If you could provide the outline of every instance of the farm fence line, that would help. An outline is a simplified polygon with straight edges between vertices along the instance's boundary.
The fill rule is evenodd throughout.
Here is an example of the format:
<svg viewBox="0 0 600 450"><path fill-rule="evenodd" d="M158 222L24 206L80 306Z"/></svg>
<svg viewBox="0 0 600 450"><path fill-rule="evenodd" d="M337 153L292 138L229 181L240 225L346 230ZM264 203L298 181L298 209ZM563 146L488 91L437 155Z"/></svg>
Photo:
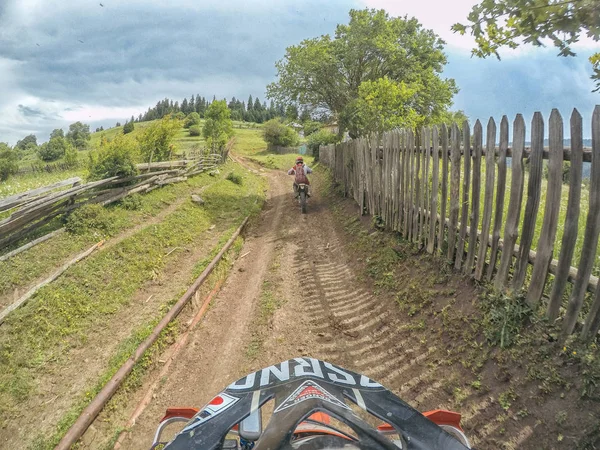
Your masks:
<svg viewBox="0 0 600 450"><path fill-rule="evenodd" d="M592 118L592 149L583 148L582 116L574 109L570 119L570 148L564 148L564 120L555 108L549 118L549 146L544 149L544 118L536 111L531 122L530 148L526 148L526 125L521 113L514 119L510 141L508 117L502 116L499 133L493 117L488 121L485 144L481 122L477 120L472 130L468 123L427 127L417 130L397 130L386 133L380 138L362 138L320 148L320 161L332 170L334 180L342 186L345 195L353 197L362 213L378 217L385 227L426 248L427 252L442 254L455 268L479 281L488 280L497 290L524 291L527 304L536 309L545 294L548 299L545 313L551 321L561 319L563 337L573 333L580 315L585 318L581 333L583 338L596 334L600 326L600 291L597 278L591 272L598 271L597 252L600 229L600 106L595 106ZM582 170L584 162L591 162L588 202L582 201ZM578 226L580 215L585 218L584 230ZM565 209L561 204L563 193L568 196ZM562 172L569 173L565 186ZM557 233L561 221L562 237Z"/></svg>

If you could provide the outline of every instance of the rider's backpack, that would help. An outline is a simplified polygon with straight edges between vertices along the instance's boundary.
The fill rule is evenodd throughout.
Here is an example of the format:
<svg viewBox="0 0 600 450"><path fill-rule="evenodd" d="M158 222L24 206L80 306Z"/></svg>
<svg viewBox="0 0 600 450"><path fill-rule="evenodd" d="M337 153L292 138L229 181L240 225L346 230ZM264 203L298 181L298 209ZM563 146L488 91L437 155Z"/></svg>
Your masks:
<svg viewBox="0 0 600 450"><path fill-rule="evenodd" d="M300 164L297 164L295 168L295 183L298 184L308 184L308 179L305 173L304 166Z"/></svg>

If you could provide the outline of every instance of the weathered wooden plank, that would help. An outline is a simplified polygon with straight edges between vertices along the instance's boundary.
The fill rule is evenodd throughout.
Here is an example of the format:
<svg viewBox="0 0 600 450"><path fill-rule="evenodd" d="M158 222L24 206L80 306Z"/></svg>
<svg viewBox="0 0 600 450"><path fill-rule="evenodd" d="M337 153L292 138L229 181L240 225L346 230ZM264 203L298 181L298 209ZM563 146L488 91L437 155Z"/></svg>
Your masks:
<svg viewBox="0 0 600 450"><path fill-rule="evenodd" d="M418 133L415 133L415 168L414 175L415 185L414 198L413 229L413 242L418 243L420 234L419 223L420 210L421 186L420 172L421 166L421 139Z"/></svg>
<svg viewBox="0 0 600 450"><path fill-rule="evenodd" d="M527 303L533 308L537 306L542 295L548 273L548 269L552 256L558 221L561 200L563 153L563 125L562 118L557 109L553 109L549 121L549 133L550 155L548 167L548 177L546 191L546 201L544 211L544 217L540 236L537 248L537 260L533 267L532 275L526 298Z"/></svg>
<svg viewBox="0 0 600 450"><path fill-rule="evenodd" d="M492 216L495 173L495 152L494 152L496 136L496 125L494 120L491 118L489 119L486 134L486 172L485 183L484 206L482 225L482 234L476 263L475 274L474 276L476 280L481 280L485 264L485 259L488 246L489 232Z"/></svg>
<svg viewBox="0 0 600 450"><path fill-rule="evenodd" d="M71 186L75 186L83 180L79 177L74 177L62 181L17 194L0 199L0 212L13 208L31 200L34 197L59 188L71 185Z"/></svg>
<svg viewBox="0 0 600 450"><path fill-rule="evenodd" d="M414 189L415 185L414 174L415 163L414 138L414 132L411 130L409 130L409 151L410 165L408 175L409 181L408 196L409 194L408 209L408 228L407 239L412 242L413 236L413 227L414 205Z"/></svg>
<svg viewBox="0 0 600 450"><path fill-rule="evenodd" d="M490 263L487 270L487 280L491 282L497 261L498 245L500 237L500 232L503 219L504 202L506 182L506 153L508 146L509 138L508 117L503 115L501 122L500 129L499 152L497 163L498 169L497 189L495 205L494 221L491 245L490 258Z"/></svg>
<svg viewBox="0 0 600 450"><path fill-rule="evenodd" d="M423 128L423 145L425 162L424 167L424 204L422 214L424 217L424 223L422 235L422 239L424 247L429 248L429 238L431 225L430 202L430 184L429 180L430 170L430 155L431 141L430 128Z"/></svg>
<svg viewBox="0 0 600 450"><path fill-rule="evenodd" d="M105 241L100 241L89 249L80 254L57 270L55 273L31 289L16 301L0 312L0 325L5 320L6 316L29 300L39 289L55 280L70 267L91 254L95 250L102 245Z"/></svg>
<svg viewBox="0 0 600 450"><path fill-rule="evenodd" d="M191 164L197 163L197 160L179 160L175 161L165 161L149 163L140 163L135 166L140 170L149 170L161 168L179 167L183 167L187 166Z"/></svg>
<svg viewBox="0 0 600 450"><path fill-rule="evenodd" d="M445 228L446 210L448 191L448 182L449 172L448 174L449 164L448 131L446 125L442 124L440 132L441 132L442 171L440 213L441 219L439 223L438 238L438 248L441 253L445 240L444 232Z"/></svg>
<svg viewBox="0 0 600 450"><path fill-rule="evenodd" d="M426 179L426 170L425 166L426 158L426 151L427 147L424 144L424 129L422 129L419 138L419 143L421 164L420 179L421 177L420 185L419 208L419 227L418 239L419 247L424 246L425 238L424 234L425 218L425 205Z"/></svg>
<svg viewBox="0 0 600 450"><path fill-rule="evenodd" d="M480 204L481 176L482 142L482 127L481 122L477 120L474 127L473 138L473 169L470 222L470 227L473 231L478 229ZM466 274L472 274L475 259L477 242L477 233L470 233L469 238L468 250L463 272Z"/></svg>
<svg viewBox="0 0 600 450"><path fill-rule="evenodd" d="M403 227L402 231L405 238L408 239L409 227L408 225L409 221L409 206L410 198L409 194L410 184L410 162L409 139L409 133L405 131L403 139L403 166L404 170L403 197Z"/></svg>
<svg viewBox="0 0 600 450"><path fill-rule="evenodd" d="M7 260L16 255L37 245L55 236L64 232L65 228L64 227L58 229L32 241L4 255L0 256L0 262Z"/></svg>
<svg viewBox="0 0 600 450"><path fill-rule="evenodd" d="M586 252L586 264L587 262L587 251L591 252L592 258L591 266L593 263L593 256L597 248L598 238L598 228L600 228L600 202L598 198L600 194L600 105L595 107L592 122L592 157L590 197L590 207L588 215L588 219L592 219L594 229L590 231L595 234L595 239L590 244L589 248L586 248L586 243L584 238L584 248L581 259L584 259L584 252ZM584 324L581 334L582 339L586 339L590 336L595 336L600 326L600 289L597 289L595 295L592 305ZM583 273L587 280L588 270L586 266ZM587 236L587 223L586 225L586 238ZM572 292L575 293L575 287Z"/></svg>
<svg viewBox="0 0 600 450"><path fill-rule="evenodd" d="M570 126L571 152L571 165L569 175L569 195L560 253L558 263L557 272L554 278L554 282L550 296L547 313L549 320L553 321L557 318L562 300L564 290L567 282L576 243L578 231L578 223L580 212L581 189L582 175L582 148L583 144L582 125L582 120L581 116L575 108L571 116Z"/></svg>
<svg viewBox="0 0 600 450"><path fill-rule="evenodd" d="M450 215L449 213L450 225L448 231L448 237L447 260L451 263L453 262L456 243L456 229L458 221L459 212L460 188L460 133L457 124L453 123L451 130L451 168L450 191Z"/></svg>
<svg viewBox="0 0 600 450"><path fill-rule="evenodd" d="M432 254L435 248L435 238L437 229L436 224L438 199L439 181L439 170L438 137L438 130L437 126L433 126L432 131L432 149L433 157L432 178L431 201L431 208L430 227L428 245L427 251ZM438 247L439 249L439 242Z"/></svg>
<svg viewBox="0 0 600 450"><path fill-rule="evenodd" d="M530 159L529 181L528 183L527 200L520 244L520 249L521 253L517 259L512 285L513 289L517 291L521 289L524 283L528 266L527 259L534 235L535 227L539 205L542 174L542 157L544 133L544 123L541 113L536 112L532 120L532 151Z"/></svg>
<svg viewBox="0 0 600 450"><path fill-rule="evenodd" d="M465 120L462 125L462 137L464 156L463 183L462 193L461 216L460 228L455 264L455 269L460 271L464 257L464 250L466 239L466 231L468 219L469 207L470 176L471 172L470 137L470 128L467 120Z"/></svg>
<svg viewBox="0 0 600 450"><path fill-rule="evenodd" d="M504 239L509 249L513 248L516 243L518 235L518 226L520 215L524 184L524 166L522 156L525 140L525 124L522 115L518 113L513 124L513 136L514 156L511 162L511 186L509 204L505 226ZM500 266L495 278L494 285L497 290L501 290L505 286L512 260L512 255L510 251L502 252Z"/></svg>

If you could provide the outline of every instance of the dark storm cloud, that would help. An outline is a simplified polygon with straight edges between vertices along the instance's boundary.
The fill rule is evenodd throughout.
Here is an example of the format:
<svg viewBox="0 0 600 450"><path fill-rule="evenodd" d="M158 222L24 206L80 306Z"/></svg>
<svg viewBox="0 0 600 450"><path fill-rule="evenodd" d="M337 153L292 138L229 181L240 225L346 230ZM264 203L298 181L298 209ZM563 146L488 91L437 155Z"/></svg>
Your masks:
<svg viewBox="0 0 600 450"><path fill-rule="evenodd" d="M40 117L44 116L44 114L41 110L33 108L19 104L18 107L19 112L24 116L29 117Z"/></svg>
<svg viewBox="0 0 600 450"><path fill-rule="evenodd" d="M305 38L332 31L337 23L345 20L349 7L348 2L321 2L311 1L273 7L265 3L254 8L248 6L222 9L214 5L200 8L184 5L143 3L120 5L107 3L104 8L74 5L68 8L60 7L55 13L50 6L47 14L36 14L34 23L24 25L5 23L3 44L0 50L0 57L21 62L20 87L30 95L44 99L57 99L114 106L126 106L144 101L150 93L144 86L155 89L162 81L188 83L208 78L239 79L239 86L224 86L218 95L244 95L249 93L243 80L262 79L261 92L274 75L274 61L283 55L286 46ZM195 91L209 96L214 92L205 92L200 84ZM127 90L119 89L126 84ZM12 32L9 37L6 27Z"/></svg>

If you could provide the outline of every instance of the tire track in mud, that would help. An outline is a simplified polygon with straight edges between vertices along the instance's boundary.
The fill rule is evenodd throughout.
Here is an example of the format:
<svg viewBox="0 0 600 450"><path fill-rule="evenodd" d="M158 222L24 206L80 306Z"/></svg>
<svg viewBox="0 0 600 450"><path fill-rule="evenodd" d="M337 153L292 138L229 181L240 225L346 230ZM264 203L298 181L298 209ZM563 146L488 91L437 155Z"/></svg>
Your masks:
<svg viewBox="0 0 600 450"><path fill-rule="evenodd" d="M437 409L459 410L463 413L462 423L472 444L481 448L521 448L533 434L533 427L521 423L515 432L507 433L502 425L508 418L507 414L489 394L466 388L460 392L464 400L456 401L457 393L450 388L449 371L444 364L445 349L435 334L426 342L416 341L412 335L415 325L408 316L403 317L396 303L387 297L376 295L358 279L348 265L348 252L343 243L331 213L327 210L318 213L319 233L314 236L308 250L301 246L295 250L292 267L306 289L302 309L309 319L310 333L316 335L318 357L366 375L382 383L412 406L422 411Z"/></svg>

